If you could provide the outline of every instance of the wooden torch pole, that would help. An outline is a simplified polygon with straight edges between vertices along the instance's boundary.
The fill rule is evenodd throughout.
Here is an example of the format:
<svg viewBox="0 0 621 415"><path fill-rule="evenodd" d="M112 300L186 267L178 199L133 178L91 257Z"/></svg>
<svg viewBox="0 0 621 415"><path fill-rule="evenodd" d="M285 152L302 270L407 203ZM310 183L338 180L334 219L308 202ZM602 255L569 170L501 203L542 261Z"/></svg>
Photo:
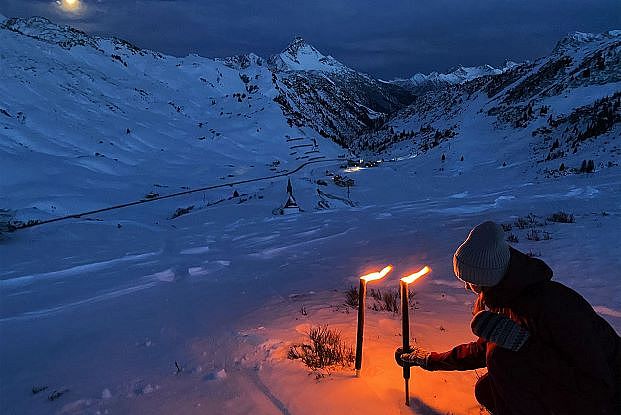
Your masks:
<svg viewBox="0 0 621 415"><path fill-rule="evenodd" d="M356 348L355 365L356 373L356 377L360 377L360 374L362 362L362 354L363 338L364 324L366 304L365 305L366 291L366 286L367 284L365 280L361 278L360 281L359 291L358 308L357 335Z"/></svg>
<svg viewBox="0 0 621 415"><path fill-rule="evenodd" d="M405 281L401 280L400 283L401 305L402 313L402 323L403 353L410 353L409 336L409 314L408 291L408 285ZM410 367L404 364L403 369L403 376L405 384L405 404L410 407L409 389Z"/></svg>

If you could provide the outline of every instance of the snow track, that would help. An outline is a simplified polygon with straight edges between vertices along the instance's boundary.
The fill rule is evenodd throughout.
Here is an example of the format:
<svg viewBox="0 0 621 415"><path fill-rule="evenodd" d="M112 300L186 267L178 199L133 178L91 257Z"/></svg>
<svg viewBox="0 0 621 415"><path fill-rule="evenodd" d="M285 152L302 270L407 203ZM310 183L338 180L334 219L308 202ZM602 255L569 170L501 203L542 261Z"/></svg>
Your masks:
<svg viewBox="0 0 621 415"><path fill-rule="evenodd" d="M70 303L55 307L28 312L12 317L0 318L0 323L12 322L45 317L58 313L70 311L75 308L93 304L98 302L111 300L118 297L136 293L142 290L148 289L155 286L158 282L149 282L141 285L118 289L86 299Z"/></svg>
<svg viewBox="0 0 621 415"><path fill-rule="evenodd" d="M70 277L82 277L86 274L109 269L117 265L125 263L137 262L147 258L151 258L159 254L156 252L148 252L148 253L129 255L119 258L80 265L65 269L56 271L0 279L0 289L7 288L22 288L31 284L51 280L64 279Z"/></svg>

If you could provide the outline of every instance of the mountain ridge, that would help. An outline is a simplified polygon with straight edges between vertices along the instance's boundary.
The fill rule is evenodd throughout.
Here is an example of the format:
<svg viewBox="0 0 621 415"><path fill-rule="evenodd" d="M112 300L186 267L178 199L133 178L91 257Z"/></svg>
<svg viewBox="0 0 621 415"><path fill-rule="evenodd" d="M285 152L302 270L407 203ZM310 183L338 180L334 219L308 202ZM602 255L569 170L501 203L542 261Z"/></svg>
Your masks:
<svg viewBox="0 0 621 415"><path fill-rule="evenodd" d="M500 74L518 65L517 63L507 60L502 68L496 68L486 64L477 66L467 67L460 65L451 69L445 73L434 71L427 74L421 73L417 73L408 78L399 78L387 81L406 88L417 94L421 94L432 89L436 89L466 82L482 76Z"/></svg>
<svg viewBox="0 0 621 415"><path fill-rule="evenodd" d="M377 121L402 108L413 100L413 94L397 85L387 84L345 66L332 57L323 55L314 47L298 36L282 52L265 59L252 53L225 58L204 58L197 55L190 55L184 59L194 59L207 64L222 63L230 68L244 72L239 74L249 92L256 87L246 73L265 68L272 73L272 87L279 92L276 98L289 125L299 127L310 127L323 136L328 137L340 145L350 146L352 139L363 131L377 125ZM10 18L1 26L8 30L43 41L56 44L65 49L81 46L90 47L126 66L137 56L149 55L155 58L181 61L185 58L168 57L159 53L137 47L117 38L92 36L68 26L59 26L44 18ZM207 84L216 85L212 80L202 77Z"/></svg>
<svg viewBox="0 0 621 415"><path fill-rule="evenodd" d="M609 31L603 34L572 33L561 39L549 55L532 62L517 64L510 62L500 69L485 65L467 68L460 65L448 74L434 73L417 77L424 83L432 76L438 83L415 94L412 90L356 71L325 55L301 38L296 38L281 52L266 59L251 53L222 58L206 58L196 55L178 58L139 48L118 38L92 36L68 26L59 26L43 18L10 18L0 25L3 29L36 41L56 44L66 52L57 56L71 57L86 79L101 78L122 85L132 95L130 112L139 109L135 99L151 101L142 111L167 111L172 108L176 117L202 125L206 124L204 113L209 113L220 127L211 129L210 135L214 137L226 136L230 127L222 123L226 117L244 119L247 124L244 130L263 140L262 123L269 122L258 114L263 111L271 113L270 123L275 123L279 135L318 135L357 152L379 151L407 146L397 152L425 151L450 138L461 136L464 114L474 111L473 118L495 126L489 133L496 134L504 127L550 139L567 135L549 124L562 124L567 128L579 128L572 113L585 106L601 108L596 102L618 91L620 31ZM87 101L98 101L89 90L90 84L74 80L64 81L51 77L49 86ZM106 95L119 95L107 86L101 96L105 106L123 112L126 104ZM573 101L562 98L576 88L590 88L588 93ZM23 70L12 74L23 84L40 82ZM0 108L12 115L23 111L13 108L15 103L0 101ZM534 112L563 121L550 121L546 131ZM15 38L15 68L30 68L19 59L17 50L20 40ZM596 116L581 131L592 129ZM152 96L150 88L159 89L158 97ZM245 141L236 133L232 133L231 139ZM86 67L95 63L93 74ZM46 55L32 55L35 61ZM617 125L615 120L604 133ZM150 81L141 86L146 75Z"/></svg>
<svg viewBox="0 0 621 415"><path fill-rule="evenodd" d="M585 160L594 159L598 169L617 168L621 153L618 140L621 133L621 32L611 31L601 35L580 36L576 45L573 34L559 43L564 47L556 47L550 54L535 61L517 65L502 73L482 76L463 83L429 91L418 97L414 103L401 110L378 129L363 134L358 142L358 151L385 152L387 157L408 154L414 156L431 151L436 152L458 151L455 143L469 141L487 151L483 137L501 136L510 137L523 147L521 151L532 160L534 169L543 175L551 177L581 172L581 166ZM451 154L459 159L461 155Z"/></svg>

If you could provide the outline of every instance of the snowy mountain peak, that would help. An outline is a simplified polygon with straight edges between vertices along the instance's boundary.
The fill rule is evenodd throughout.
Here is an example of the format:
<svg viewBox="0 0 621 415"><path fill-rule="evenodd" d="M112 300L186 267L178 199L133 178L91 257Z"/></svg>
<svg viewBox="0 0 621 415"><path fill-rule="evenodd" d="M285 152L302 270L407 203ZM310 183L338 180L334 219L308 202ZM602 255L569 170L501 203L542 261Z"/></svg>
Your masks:
<svg viewBox="0 0 621 415"><path fill-rule="evenodd" d="M449 73L447 77L452 75L451 79L452 78L456 79L460 83L467 80L473 79L477 77L490 74L495 74L503 71L498 69L486 64L487 65L483 65L474 67L465 67L460 65L454 70Z"/></svg>
<svg viewBox="0 0 621 415"><path fill-rule="evenodd" d="M520 65L520 64L510 60L505 60L503 66L503 71L506 71L511 69L515 67Z"/></svg>
<svg viewBox="0 0 621 415"><path fill-rule="evenodd" d="M518 65L514 62L507 60L502 68L496 68L490 65L485 64L480 66L468 67L461 65L451 69L446 73L432 72L428 74L418 73L407 79L397 79L390 82L418 92L423 92L427 90L449 85L461 84L466 82L483 76L500 74Z"/></svg>
<svg viewBox="0 0 621 415"><path fill-rule="evenodd" d="M287 47L284 51L271 57L268 62L272 68L281 71L298 71L311 70L327 72L336 72L347 71L346 67L331 56L325 56L314 47L308 43L301 37L296 37Z"/></svg>
<svg viewBox="0 0 621 415"><path fill-rule="evenodd" d="M588 43L604 41L617 37L621 37L621 30L613 30L599 34L581 32L577 31L571 33L558 41L552 53L565 53L569 51L574 50Z"/></svg>
<svg viewBox="0 0 621 415"><path fill-rule="evenodd" d="M162 57L159 53L152 52L138 47L122 39L111 37L100 37L95 35L91 35L70 26L56 24L43 17L31 17L29 18L5 18L4 22L0 17L0 29L4 29L41 41L57 45L65 49L70 49L76 46L81 46L90 47L100 52L107 53L113 50L118 54L128 53L129 54L152 54L153 56Z"/></svg>
<svg viewBox="0 0 621 415"><path fill-rule="evenodd" d="M43 17L31 17L29 18L9 18L4 20L0 28L10 30L45 42L57 44L64 48L70 48L77 45L88 45L97 48L96 38L70 26L66 26L58 25Z"/></svg>
<svg viewBox="0 0 621 415"><path fill-rule="evenodd" d="M323 56L318 50L308 43L301 37L297 36L291 41L287 47L283 52L295 57L303 49L307 49L311 51L316 54Z"/></svg>

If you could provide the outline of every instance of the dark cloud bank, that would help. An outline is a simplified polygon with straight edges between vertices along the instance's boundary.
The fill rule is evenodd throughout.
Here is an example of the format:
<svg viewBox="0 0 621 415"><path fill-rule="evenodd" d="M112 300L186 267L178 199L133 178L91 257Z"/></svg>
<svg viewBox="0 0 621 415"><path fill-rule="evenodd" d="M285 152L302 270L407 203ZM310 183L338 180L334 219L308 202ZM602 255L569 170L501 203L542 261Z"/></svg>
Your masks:
<svg viewBox="0 0 621 415"><path fill-rule="evenodd" d="M385 79L409 76L417 72L443 71L460 64L467 66L483 64L501 65L505 59L520 61L537 58L549 52L559 38L572 31L599 32L621 28L621 2L617 0L552 1L529 0L395 0L388 2L364 0L144 0L136 1L114 0L82 0L83 6L78 13L66 13L52 0L0 0L0 12L7 17L41 15L63 24L69 24L91 33L116 35L143 47L179 56L195 53L210 57L252 52L265 56L282 51L293 37L301 36L325 54L329 54L351 67Z"/></svg>

